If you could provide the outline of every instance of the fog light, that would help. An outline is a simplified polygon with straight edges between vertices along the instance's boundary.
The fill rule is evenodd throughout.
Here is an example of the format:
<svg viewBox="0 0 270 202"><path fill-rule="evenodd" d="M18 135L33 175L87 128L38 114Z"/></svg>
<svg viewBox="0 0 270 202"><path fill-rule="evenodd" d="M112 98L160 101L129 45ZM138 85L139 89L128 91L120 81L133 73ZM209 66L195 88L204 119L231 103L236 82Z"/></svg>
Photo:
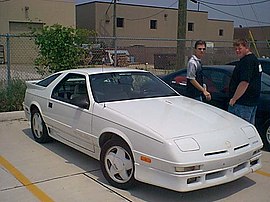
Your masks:
<svg viewBox="0 0 270 202"><path fill-rule="evenodd" d="M188 178L187 180L187 184L189 184L194 183L199 181L200 177L191 177L193 178Z"/></svg>
<svg viewBox="0 0 270 202"><path fill-rule="evenodd" d="M178 172L187 172L191 171L200 170L200 165L195 165L195 166L181 167L175 167L175 171Z"/></svg>
<svg viewBox="0 0 270 202"><path fill-rule="evenodd" d="M253 153L253 157L254 156L261 152L261 149L257 149L259 150L255 150Z"/></svg>
<svg viewBox="0 0 270 202"><path fill-rule="evenodd" d="M250 165L253 166L257 164L258 164L258 159L255 160L251 161L250 160Z"/></svg>

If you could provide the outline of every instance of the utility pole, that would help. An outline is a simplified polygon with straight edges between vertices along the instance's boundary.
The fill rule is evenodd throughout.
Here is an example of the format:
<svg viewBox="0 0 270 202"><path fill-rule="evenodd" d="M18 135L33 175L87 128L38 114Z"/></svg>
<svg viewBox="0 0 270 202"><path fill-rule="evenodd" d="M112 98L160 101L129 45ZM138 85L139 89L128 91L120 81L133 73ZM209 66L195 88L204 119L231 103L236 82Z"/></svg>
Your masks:
<svg viewBox="0 0 270 202"><path fill-rule="evenodd" d="M187 4L187 0L178 0L178 20L177 39L177 46L176 65L176 69L184 68L185 66L185 55L186 45L185 41L186 37L186 28Z"/></svg>
<svg viewBox="0 0 270 202"><path fill-rule="evenodd" d="M114 0L113 11L113 38L114 54L114 67L118 66L117 65L117 53L116 38L116 19L117 21L116 16L116 0Z"/></svg>

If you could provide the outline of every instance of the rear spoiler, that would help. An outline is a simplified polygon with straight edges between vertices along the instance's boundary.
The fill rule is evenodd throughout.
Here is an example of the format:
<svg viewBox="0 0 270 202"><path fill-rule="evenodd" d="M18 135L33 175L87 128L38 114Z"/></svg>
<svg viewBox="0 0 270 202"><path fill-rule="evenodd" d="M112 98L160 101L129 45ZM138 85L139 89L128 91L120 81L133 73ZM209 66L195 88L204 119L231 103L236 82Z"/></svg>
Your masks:
<svg viewBox="0 0 270 202"><path fill-rule="evenodd" d="M35 84L41 80L33 80L31 81L26 81L27 90L28 89L34 89L41 90L45 89L45 87Z"/></svg>

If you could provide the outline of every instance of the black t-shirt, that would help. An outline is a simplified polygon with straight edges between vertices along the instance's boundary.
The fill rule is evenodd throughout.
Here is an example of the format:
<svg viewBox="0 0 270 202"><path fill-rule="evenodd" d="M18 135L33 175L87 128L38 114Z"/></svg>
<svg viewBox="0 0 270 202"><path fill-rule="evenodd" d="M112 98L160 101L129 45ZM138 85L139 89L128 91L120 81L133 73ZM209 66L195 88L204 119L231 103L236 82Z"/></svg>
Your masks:
<svg viewBox="0 0 270 202"><path fill-rule="evenodd" d="M245 81L249 83L249 85L247 89L243 95L236 101L236 104L244 105L249 106L253 106L257 105L258 101L259 96L260 98L261 80L261 71L259 67L259 62L257 58L254 54L249 54L241 58L239 62L236 66L233 72L229 87L230 98L232 98L237 88L237 87L241 81Z"/></svg>

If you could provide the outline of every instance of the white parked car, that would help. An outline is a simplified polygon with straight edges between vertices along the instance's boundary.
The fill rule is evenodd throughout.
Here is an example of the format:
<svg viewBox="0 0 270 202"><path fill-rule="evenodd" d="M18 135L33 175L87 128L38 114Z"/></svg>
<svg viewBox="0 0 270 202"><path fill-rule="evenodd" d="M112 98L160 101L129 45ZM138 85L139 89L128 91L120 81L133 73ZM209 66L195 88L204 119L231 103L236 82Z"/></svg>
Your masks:
<svg viewBox="0 0 270 202"><path fill-rule="evenodd" d="M116 187L125 189L134 184L136 180L177 191L189 191L217 185L232 181L260 168L261 168L261 154L262 142L254 126L243 120L227 112L204 103L180 95L157 77L147 71L122 68L91 68L69 70L56 73L40 81L28 81L24 104L25 115L31 122L31 128L35 140L40 143L44 143L54 138L70 146L99 160L103 174L109 183Z"/></svg>

